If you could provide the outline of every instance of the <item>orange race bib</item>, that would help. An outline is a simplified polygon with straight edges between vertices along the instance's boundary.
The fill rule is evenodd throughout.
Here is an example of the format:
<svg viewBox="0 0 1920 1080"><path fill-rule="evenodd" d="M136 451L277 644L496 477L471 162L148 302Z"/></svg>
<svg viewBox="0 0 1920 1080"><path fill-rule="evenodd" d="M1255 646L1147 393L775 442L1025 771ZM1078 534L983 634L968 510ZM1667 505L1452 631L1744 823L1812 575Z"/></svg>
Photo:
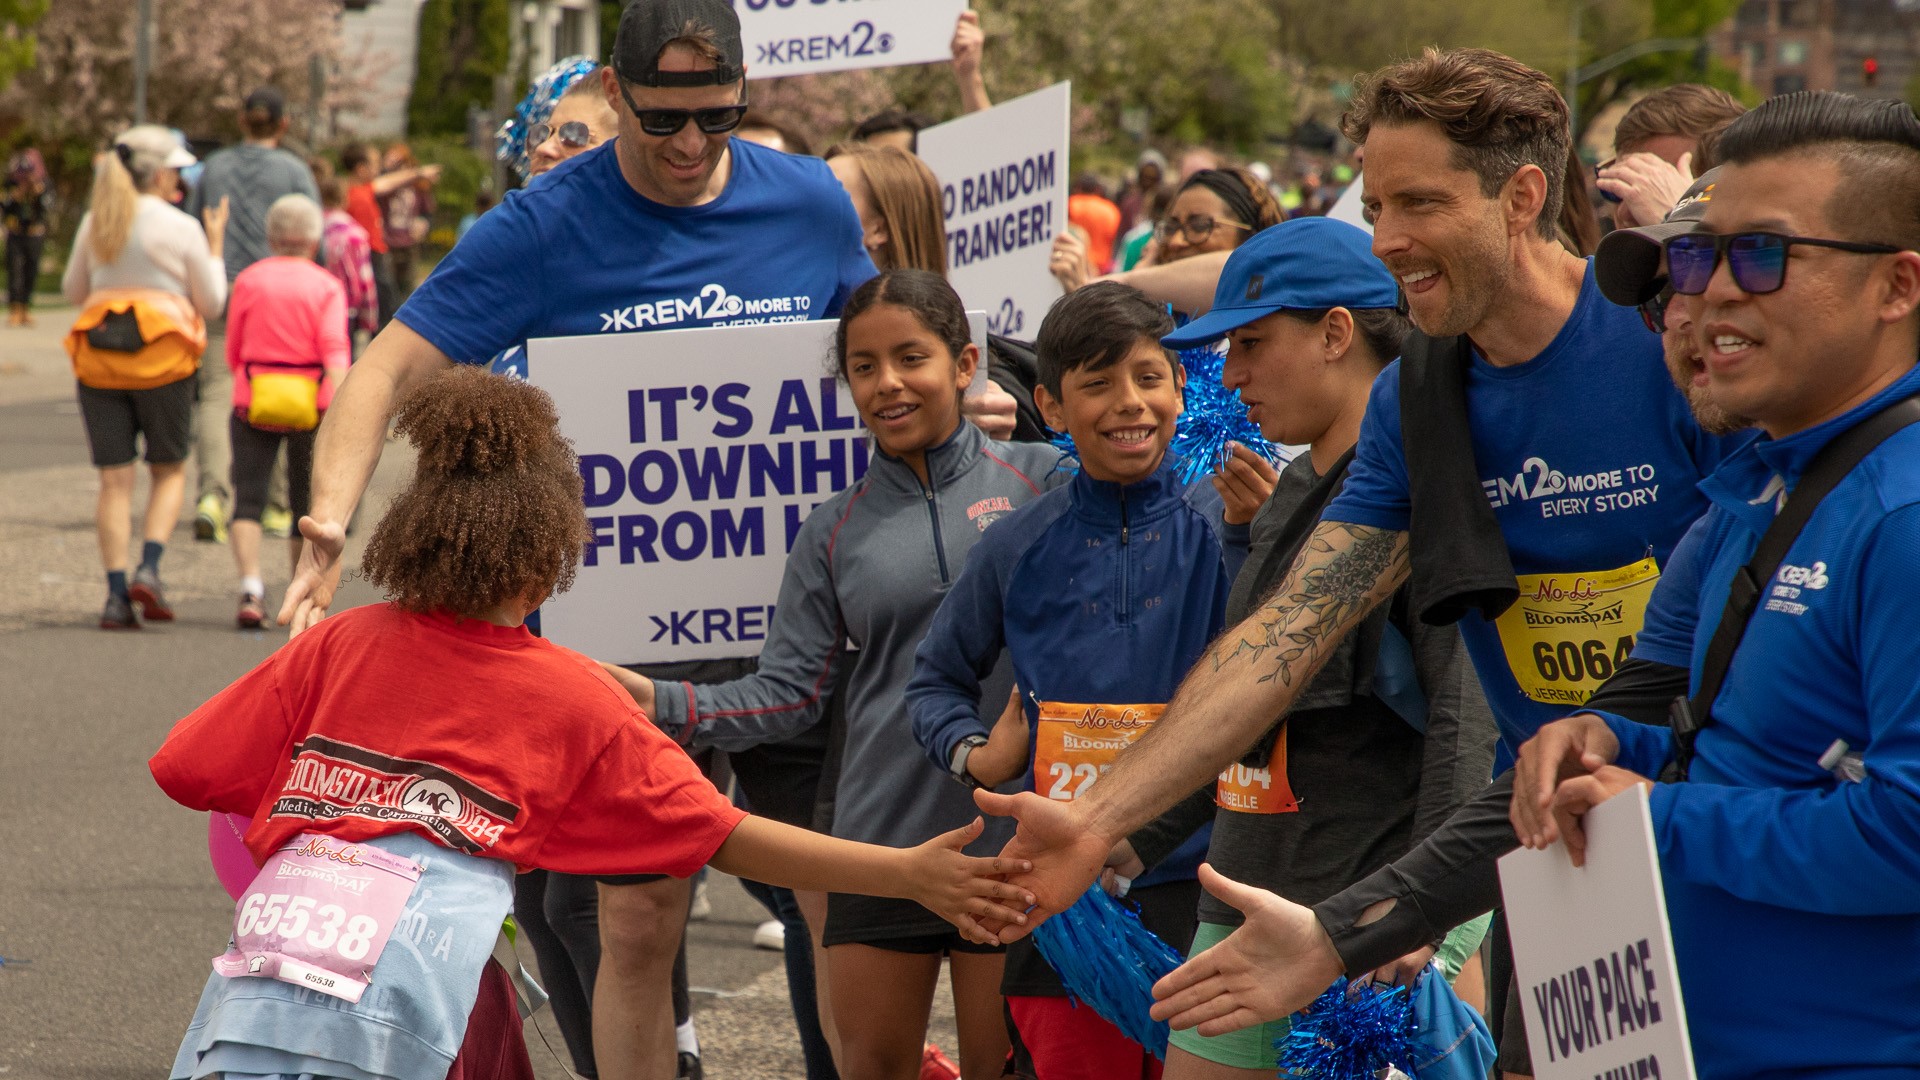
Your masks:
<svg viewBox="0 0 1920 1080"><path fill-rule="evenodd" d="M1216 787L1216 806L1236 812L1263 815L1298 812L1298 804L1290 788L1287 776L1286 731L1284 727L1279 731L1268 767L1256 768L1237 763L1230 766L1219 775Z"/></svg>
<svg viewBox="0 0 1920 1080"><path fill-rule="evenodd" d="M1083 795L1100 776L1109 770L1115 757L1132 743L1164 712L1164 704L1109 705L1049 702L1039 704L1034 773L1037 792L1051 799L1069 802Z"/></svg>

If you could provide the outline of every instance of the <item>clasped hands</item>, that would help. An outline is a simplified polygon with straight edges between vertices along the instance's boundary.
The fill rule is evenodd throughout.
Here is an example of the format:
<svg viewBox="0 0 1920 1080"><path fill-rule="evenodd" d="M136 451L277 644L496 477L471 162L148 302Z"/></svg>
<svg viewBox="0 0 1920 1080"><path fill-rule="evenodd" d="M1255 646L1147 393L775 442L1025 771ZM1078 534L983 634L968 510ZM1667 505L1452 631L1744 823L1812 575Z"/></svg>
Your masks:
<svg viewBox="0 0 1920 1080"><path fill-rule="evenodd" d="M1208 891L1244 914L1244 924L1215 946L1189 960L1154 986L1153 1016L1181 1029L1197 1027L1203 1035L1214 1036L1290 1015L1307 1006L1345 971L1345 964L1312 910L1264 890L1237 883L1202 865L1199 880ZM1522 748L1516 768L1512 816L1517 836L1526 847L1540 849L1564 838L1575 865L1583 864L1586 844L1580 820L1590 808L1647 779L1612 764L1619 752L1618 740L1599 716L1580 714L1544 727ZM1031 863L1032 870L1008 878L1036 898L1025 925L979 924L1002 941L1013 941L1069 906L1124 854L1132 854L1121 839L1098 835L1078 804L1053 801L1031 793L1008 796L980 790L975 799L985 812L1016 818L1019 828L1002 855ZM1424 948L1369 974L1377 982L1402 981L1425 966L1433 952Z"/></svg>

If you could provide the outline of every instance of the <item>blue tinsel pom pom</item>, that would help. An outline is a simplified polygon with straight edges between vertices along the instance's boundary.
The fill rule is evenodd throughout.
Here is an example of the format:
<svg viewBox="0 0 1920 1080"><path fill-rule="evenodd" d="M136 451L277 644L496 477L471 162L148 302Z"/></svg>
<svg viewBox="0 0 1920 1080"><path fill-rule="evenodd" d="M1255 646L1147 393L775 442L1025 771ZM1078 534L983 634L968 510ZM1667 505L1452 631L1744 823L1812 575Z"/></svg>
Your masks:
<svg viewBox="0 0 1920 1080"><path fill-rule="evenodd" d="M1181 484L1190 485L1213 474L1228 457L1230 443L1240 443L1279 468L1288 460L1282 448L1266 440L1250 420L1237 392L1221 385L1224 353L1214 346L1202 346L1181 351L1179 359L1186 372L1185 405L1168 452L1177 464ZM1069 457L1078 457L1070 435L1056 432L1050 442Z"/></svg>
<svg viewBox="0 0 1920 1080"><path fill-rule="evenodd" d="M1045 921L1032 933L1036 948L1060 977L1068 992L1120 1029L1125 1035L1164 1060L1169 1026L1150 1017L1153 984L1179 966L1185 958L1141 924L1137 915L1096 885L1065 911Z"/></svg>
<svg viewBox="0 0 1920 1080"><path fill-rule="evenodd" d="M1291 1016L1291 1031L1275 1044L1281 1055L1282 1076L1317 1080L1372 1080L1389 1065L1414 1076L1416 1017L1406 987L1379 988L1371 985L1351 989L1343 977L1302 1013Z"/></svg>
<svg viewBox="0 0 1920 1080"><path fill-rule="evenodd" d="M599 67L597 62L587 57L575 56L560 61L533 82L527 94L516 108L513 116L502 123L496 134L496 158L509 164L522 179L528 175L530 146L526 142L528 133L533 126L546 120L561 95L576 82Z"/></svg>

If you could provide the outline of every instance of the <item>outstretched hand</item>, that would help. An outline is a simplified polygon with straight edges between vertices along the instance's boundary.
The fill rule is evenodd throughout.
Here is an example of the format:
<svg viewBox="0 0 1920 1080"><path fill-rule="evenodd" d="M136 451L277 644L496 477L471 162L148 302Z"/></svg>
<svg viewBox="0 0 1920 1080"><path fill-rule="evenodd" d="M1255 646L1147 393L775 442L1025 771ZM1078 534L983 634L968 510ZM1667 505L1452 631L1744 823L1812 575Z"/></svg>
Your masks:
<svg viewBox="0 0 1920 1080"><path fill-rule="evenodd" d="M1311 910L1269 892L1235 882L1202 864L1198 878L1210 893L1245 914L1246 922L1222 941L1191 959L1158 982L1152 989L1156 1000L1150 1015L1179 1030L1197 1027L1203 1036L1218 1036L1256 1024L1281 1019L1309 1005L1343 973L1341 959Z"/></svg>
<svg viewBox="0 0 1920 1080"><path fill-rule="evenodd" d="M345 544L345 530L342 524L303 516L297 524L304 541L298 563L276 621L278 625L289 626L289 637L296 636L325 618L339 582L341 558Z"/></svg>
<svg viewBox="0 0 1920 1080"><path fill-rule="evenodd" d="M981 788L974 793L977 805L989 814L1015 817L1019 827L1002 852L1002 857L1026 861L1031 869L1013 875L1008 881L1032 893L1034 906L1025 922L984 923L986 929L998 934L998 941L1008 943L1026 935L1039 923L1071 906L1091 887L1100 874L1115 844L1086 828L1070 803L1047 799L1031 792L1005 796Z"/></svg>
<svg viewBox="0 0 1920 1080"><path fill-rule="evenodd" d="M954 924L968 940L983 944L997 944L996 932L985 927L1021 923L1029 919L1024 910L1033 903L1032 893L1003 879L1027 870L1027 862L1010 857L982 858L966 856L963 851L984 829L984 819L976 817L971 823L937 837L909 851L908 856L913 866L909 880L915 884L917 902Z"/></svg>

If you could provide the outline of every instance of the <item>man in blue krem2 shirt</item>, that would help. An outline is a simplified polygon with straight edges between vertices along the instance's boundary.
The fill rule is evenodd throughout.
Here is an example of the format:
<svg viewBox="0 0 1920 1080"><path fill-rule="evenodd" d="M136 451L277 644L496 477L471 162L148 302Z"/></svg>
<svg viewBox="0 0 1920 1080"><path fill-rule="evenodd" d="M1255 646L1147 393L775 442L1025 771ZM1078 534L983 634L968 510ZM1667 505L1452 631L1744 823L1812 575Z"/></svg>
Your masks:
<svg viewBox="0 0 1920 1080"><path fill-rule="evenodd" d="M297 633L325 614L338 579L345 524L377 463L393 407L420 380L454 363L481 363L528 339L831 318L874 270L861 242L859 219L844 190L823 163L731 139L746 110L745 62L739 21L727 0L636 0L627 6L599 84L619 122L617 138L566 161L483 216L369 347L336 397L316 444L311 514L299 524L307 545L278 619ZM664 878L599 883L601 958L594 994L594 1041L599 1072L606 1076L665 1078L679 1070L671 975L688 907L688 883ZM750 670L750 661L711 661L709 669L674 676L725 680Z"/></svg>
<svg viewBox="0 0 1920 1080"><path fill-rule="evenodd" d="M1513 814L1520 840L1538 849L1564 836L1577 862L1585 845L1576 820L1588 808L1636 784L1650 784L1655 835L1695 1056L1701 1078L1915 1076L1920 1055L1920 835L1920 641L1913 570L1920 562L1920 427L1906 427L1879 444L1822 500L1762 593L1695 746L1689 782L1651 784L1675 754L1672 731L1589 712L1547 726L1520 751ZM1849 429L1920 390L1920 122L1904 103L1804 92L1771 100L1729 128L1721 141L1722 174L1699 225L1705 236L1667 242L1668 275L1701 340L1708 393L1720 407L1751 419L1766 436L1728 459L1702 486L1713 506L1683 544L1699 546L1698 623L1692 638L1694 687L1733 582L1816 454Z"/></svg>

